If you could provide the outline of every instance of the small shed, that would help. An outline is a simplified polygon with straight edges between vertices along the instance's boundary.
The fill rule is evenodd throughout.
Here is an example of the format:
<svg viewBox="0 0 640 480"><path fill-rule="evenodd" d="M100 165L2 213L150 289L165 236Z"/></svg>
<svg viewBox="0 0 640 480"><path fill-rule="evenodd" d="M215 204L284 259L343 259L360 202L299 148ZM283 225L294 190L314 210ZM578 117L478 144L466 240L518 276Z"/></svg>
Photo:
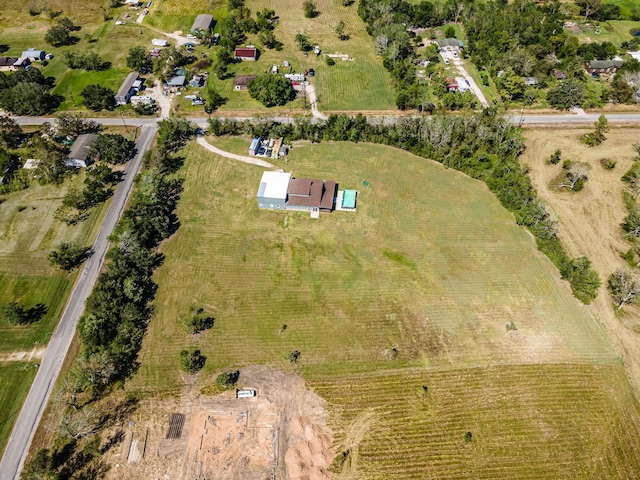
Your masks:
<svg viewBox="0 0 640 480"><path fill-rule="evenodd" d="M284 210L287 198L287 191L289 186L289 182L291 178L291 173L269 171L265 171L262 176L257 194L258 205L260 209L275 209Z"/></svg>
<svg viewBox="0 0 640 480"><path fill-rule="evenodd" d="M256 77L253 75L240 75L235 77L234 76L234 81L233 83L235 92L236 91L246 90L248 87L249 82L253 80Z"/></svg>
<svg viewBox="0 0 640 480"><path fill-rule="evenodd" d="M523 79L525 86L537 86L539 83L537 77L523 77Z"/></svg>
<svg viewBox="0 0 640 480"><path fill-rule="evenodd" d="M38 50L31 48L30 49L23 51L21 55L21 58L26 58L30 60L32 62L45 60L46 52L43 50Z"/></svg>
<svg viewBox="0 0 640 480"><path fill-rule="evenodd" d="M249 155L254 156L258 154L260 150L262 142L262 140L260 136L255 136L257 137L254 137L250 145L249 150Z"/></svg>
<svg viewBox="0 0 640 480"><path fill-rule="evenodd" d="M196 17L191 28L191 33L209 33L213 29L214 21L213 16L209 14L201 14Z"/></svg>
<svg viewBox="0 0 640 480"><path fill-rule="evenodd" d="M258 50L254 47L247 47L245 48L236 48L234 52L234 57L236 60L249 61L253 61L257 60L258 54Z"/></svg>
<svg viewBox="0 0 640 480"><path fill-rule="evenodd" d="M129 101L132 96L138 93L142 83L140 80L138 72L131 72L125 79L114 97L117 105L126 105Z"/></svg>
<svg viewBox="0 0 640 480"><path fill-rule="evenodd" d="M65 162L69 166L78 168L82 167L86 167L92 163L89 155L90 148L98 137L98 134L80 134L77 138L72 146Z"/></svg>

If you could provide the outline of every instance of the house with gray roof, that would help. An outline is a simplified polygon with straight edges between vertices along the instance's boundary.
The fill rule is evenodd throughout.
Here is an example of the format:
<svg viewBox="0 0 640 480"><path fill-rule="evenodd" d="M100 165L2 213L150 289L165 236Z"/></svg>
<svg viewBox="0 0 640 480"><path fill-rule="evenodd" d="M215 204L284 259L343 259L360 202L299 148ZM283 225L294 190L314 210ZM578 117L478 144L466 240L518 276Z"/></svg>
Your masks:
<svg viewBox="0 0 640 480"><path fill-rule="evenodd" d="M117 105L126 105L129 101L132 96L137 94L142 86L144 80L140 79L138 72L131 72L125 79L114 97Z"/></svg>
<svg viewBox="0 0 640 480"><path fill-rule="evenodd" d="M201 14L196 17L191 28L191 33L209 33L213 28L214 24L214 20L212 15L208 14Z"/></svg>
<svg viewBox="0 0 640 480"><path fill-rule="evenodd" d="M613 60L594 60L585 62L585 67L586 71L590 74L615 74L621 68L624 63L624 61L620 59L615 59Z"/></svg>
<svg viewBox="0 0 640 480"><path fill-rule="evenodd" d="M92 159L89 158L89 152L91 147L98 137L98 134L81 134L76 139L72 146L65 162L68 167L82 168L86 167L92 163Z"/></svg>

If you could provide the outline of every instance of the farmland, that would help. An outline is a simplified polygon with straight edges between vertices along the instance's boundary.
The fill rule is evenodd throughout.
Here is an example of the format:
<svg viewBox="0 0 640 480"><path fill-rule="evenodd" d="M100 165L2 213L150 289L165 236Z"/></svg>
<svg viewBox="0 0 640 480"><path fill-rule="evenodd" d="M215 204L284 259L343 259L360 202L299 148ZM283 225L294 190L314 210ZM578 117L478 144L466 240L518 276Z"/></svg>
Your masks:
<svg viewBox="0 0 640 480"><path fill-rule="evenodd" d="M203 374L195 378L197 386L206 384L218 370L265 363L287 369L283 356L290 350L301 350L300 371L312 388L326 400L338 450L351 449L353 455L340 470L350 478L406 478L587 478L595 472L611 472L611 478L623 478L634 469L639 446L630 433L640 425L639 411L622 366L597 323L585 309L580 307L525 231L519 227L481 183L438 165L391 148L364 144L329 143L316 145L298 143L281 166L295 175L336 179L342 187L360 190L358 211L354 214L338 212L313 220L303 213L258 211L255 196L261 169L214 157L193 143L185 149L185 188L177 213L182 227L161 247L166 261L157 271L157 307L140 355L141 369L126 388L159 393L180 391L183 380L177 361L181 348L197 345L208 358ZM216 319L212 331L196 336L189 335L183 324L192 306L201 306ZM466 430L474 433L471 443L464 440ZM515 322L515 332L504 329L508 322ZM226 140L218 145L241 146ZM421 384L430 389L423 398ZM363 177L372 187L362 187ZM594 460L585 465L583 455Z"/></svg>

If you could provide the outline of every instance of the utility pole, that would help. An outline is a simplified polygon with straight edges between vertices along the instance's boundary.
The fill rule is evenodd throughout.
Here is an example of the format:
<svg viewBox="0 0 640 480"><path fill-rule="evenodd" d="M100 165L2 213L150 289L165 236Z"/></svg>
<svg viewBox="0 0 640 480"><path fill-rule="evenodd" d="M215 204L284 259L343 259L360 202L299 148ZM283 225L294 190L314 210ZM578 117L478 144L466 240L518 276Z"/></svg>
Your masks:
<svg viewBox="0 0 640 480"><path fill-rule="evenodd" d="M120 113L125 129L125 130L128 135L129 131L128 133L128 128L125 121L124 117L124 113L122 112Z"/></svg>

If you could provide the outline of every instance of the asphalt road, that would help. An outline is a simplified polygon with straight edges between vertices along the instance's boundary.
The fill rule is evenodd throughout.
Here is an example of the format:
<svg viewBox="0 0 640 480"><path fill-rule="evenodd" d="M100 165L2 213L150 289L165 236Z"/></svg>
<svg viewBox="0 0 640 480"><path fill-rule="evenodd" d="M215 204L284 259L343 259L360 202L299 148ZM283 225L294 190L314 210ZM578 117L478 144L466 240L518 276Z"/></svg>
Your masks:
<svg viewBox="0 0 640 480"><path fill-rule="evenodd" d="M599 114L580 113L533 115L521 115L513 112L509 117L512 123L526 126L573 125L592 124L598 119ZM640 124L640 113L623 113L613 114L609 113L605 115L611 124ZM13 117L19 125L40 125L45 122L52 123L56 118L44 117ZM159 120L154 118L137 118L125 120L128 127L154 125ZM123 120L119 118L94 118L93 120L106 126L123 125ZM393 123L402 117L389 115L372 117L370 118L383 123ZM201 127L205 127L207 123L207 118L200 117L188 118ZM294 121L288 117L273 117L273 120L283 123ZM251 120L251 117L232 117L238 120ZM322 117L312 117L311 122L318 122ZM323 115L318 111L319 116Z"/></svg>
<svg viewBox="0 0 640 480"><path fill-rule="evenodd" d="M60 371L69 347L76 330L77 323L84 310L86 300L92 291L109 245L108 238L112 233L121 215L132 188L133 182L141 166L144 153L148 149L157 129L155 121L142 127L137 145L137 154L126 166L124 179L119 185L114 195L100 231L93 247L93 254L87 261L73 290L58 326L48 344L47 349L30 390L15 424L0 465L0 480L18 480L34 435Z"/></svg>

